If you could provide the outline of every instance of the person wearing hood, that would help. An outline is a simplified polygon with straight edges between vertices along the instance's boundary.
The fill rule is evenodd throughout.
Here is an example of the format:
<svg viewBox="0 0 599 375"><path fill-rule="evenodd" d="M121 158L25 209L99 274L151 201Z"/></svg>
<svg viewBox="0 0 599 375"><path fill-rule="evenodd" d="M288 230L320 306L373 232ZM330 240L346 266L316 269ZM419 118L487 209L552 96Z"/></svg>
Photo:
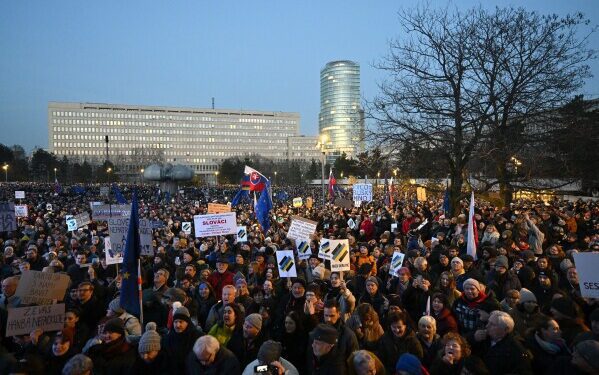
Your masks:
<svg viewBox="0 0 599 375"><path fill-rule="evenodd" d="M501 300L505 297L505 293L510 290L517 290L521 289L521 284L517 276L509 267L507 256L501 255L496 258L494 268L487 275L487 288L495 293L496 299Z"/></svg>
<svg viewBox="0 0 599 375"><path fill-rule="evenodd" d="M409 328L408 324L409 316L404 312L393 312L386 318L389 326L385 333L379 340L376 351L377 355L383 363L388 373L393 373L397 360L402 353L408 352L415 355L421 360L424 355L424 351L414 331Z"/></svg>
<svg viewBox="0 0 599 375"><path fill-rule="evenodd" d="M161 339L161 347L165 352L168 362L168 368L174 373L183 373L185 369L185 359L187 355L191 350L197 338L201 336L202 332L195 326L191 319L188 309L182 306L174 310L173 319L173 326L166 335Z"/></svg>
<svg viewBox="0 0 599 375"><path fill-rule="evenodd" d="M464 292L462 296L453 303L452 310L457 319L460 332L464 335L471 333L480 328L484 328L488 319L490 313L495 310L500 310L500 306L496 299L491 295L486 294L484 287L476 280L471 278L464 281Z"/></svg>

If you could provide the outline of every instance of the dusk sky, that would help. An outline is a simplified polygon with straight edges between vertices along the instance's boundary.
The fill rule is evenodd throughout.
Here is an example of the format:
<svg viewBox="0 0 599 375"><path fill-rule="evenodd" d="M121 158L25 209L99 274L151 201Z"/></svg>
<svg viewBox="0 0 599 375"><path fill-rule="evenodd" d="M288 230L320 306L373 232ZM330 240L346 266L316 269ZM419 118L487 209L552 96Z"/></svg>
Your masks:
<svg viewBox="0 0 599 375"><path fill-rule="evenodd" d="M319 72L329 60L352 59L361 65L361 88L363 100L371 100L377 93L377 83L385 77L371 65L388 52L388 39L400 36L401 28L396 14L400 7L415 7L420 1L336 1L149 1L54 1L4 0L0 5L0 144L22 144L28 152L35 146L48 148L47 107L49 101L94 102L125 104L179 106L209 108L214 96L217 108L299 112L301 116L301 134L316 135L318 131L319 94ZM525 5L526 9L562 15L581 10L595 25L599 24L599 0L551 0L499 1L482 1L486 7L517 5ZM599 61L590 63L595 77L588 81L582 93L589 97L599 97ZM464 9L477 5L479 1L453 1L453 6ZM596 32L590 39L590 48L599 49L599 36ZM446 1L429 1L434 6L446 6Z"/></svg>

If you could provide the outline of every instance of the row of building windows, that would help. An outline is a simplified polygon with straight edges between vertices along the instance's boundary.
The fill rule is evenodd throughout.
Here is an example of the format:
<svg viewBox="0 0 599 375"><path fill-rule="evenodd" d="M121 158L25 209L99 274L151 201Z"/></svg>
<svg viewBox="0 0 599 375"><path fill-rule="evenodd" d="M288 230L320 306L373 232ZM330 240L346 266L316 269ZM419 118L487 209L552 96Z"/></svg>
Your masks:
<svg viewBox="0 0 599 375"><path fill-rule="evenodd" d="M217 127L218 128L228 127L229 129L252 130L263 130L266 128L262 125L255 125L241 126L230 124L224 124L221 126L213 124L195 123L162 123L140 122L135 122L115 120L100 120L56 119L52 119L52 124L59 125L75 125L110 126L123 126L142 127L171 128L187 128L191 129L204 128L208 129ZM295 126L279 126L274 125L265 127L270 131L274 130L295 132L296 128ZM149 131L154 129L145 129Z"/></svg>
<svg viewBox="0 0 599 375"><path fill-rule="evenodd" d="M215 121L219 122L226 121L230 122L235 121L242 123L280 124L296 125L298 120L272 119L250 118L239 118L235 119L236 115L222 113L228 117L226 118L220 117L192 116L170 115L144 114L119 113L109 112L93 112L53 111L51 116L58 117L71 117L106 118L129 119L159 119L181 121ZM258 114L244 114L241 116L262 116Z"/></svg>

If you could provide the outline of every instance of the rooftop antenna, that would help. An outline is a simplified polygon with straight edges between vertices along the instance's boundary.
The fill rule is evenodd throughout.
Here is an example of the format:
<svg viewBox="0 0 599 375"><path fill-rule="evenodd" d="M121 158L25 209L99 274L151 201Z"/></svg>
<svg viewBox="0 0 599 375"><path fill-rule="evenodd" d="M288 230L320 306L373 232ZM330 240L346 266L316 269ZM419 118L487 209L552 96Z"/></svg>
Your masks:
<svg viewBox="0 0 599 375"><path fill-rule="evenodd" d="M215 107L215 99L216 98L212 97L212 108L214 111Z"/></svg>

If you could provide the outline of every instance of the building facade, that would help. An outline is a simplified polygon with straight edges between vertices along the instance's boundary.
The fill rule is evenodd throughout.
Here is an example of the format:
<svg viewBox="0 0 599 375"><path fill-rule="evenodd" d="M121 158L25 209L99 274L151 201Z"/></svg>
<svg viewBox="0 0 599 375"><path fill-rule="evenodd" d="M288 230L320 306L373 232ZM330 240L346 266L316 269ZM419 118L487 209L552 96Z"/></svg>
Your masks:
<svg viewBox="0 0 599 375"><path fill-rule="evenodd" d="M325 150L329 160L333 160L345 152L350 158L364 151L364 115L360 103L360 68L358 63L345 60L328 62L320 73L320 82L321 86L320 99L319 130L320 134L325 140Z"/></svg>
<svg viewBox="0 0 599 375"><path fill-rule="evenodd" d="M287 160L293 161L294 160L299 161L303 161L320 160L321 156L321 152L316 146L318 142L318 136L294 136L292 137L288 137L288 149Z"/></svg>
<svg viewBox="0 0 599 375"><path fill-rule="evenodd" d="M311 160L313 154L309 154L307 144L309 138L314 152L317 137L299 137L300 115L295 113L237 110L141 106L108 104L49 102L48 110L49 151L60 157L64 155L71 159L99 164L108 159L123 171L136 172L140 167L157 162L165 162L190 166L196 174L205 175L214 174L221 162L229 157L253 155L257 154L277 162L288 160L291 156L300 160L303 154ZM295 148L293 152L289 150L290 145Z"/></svg>

